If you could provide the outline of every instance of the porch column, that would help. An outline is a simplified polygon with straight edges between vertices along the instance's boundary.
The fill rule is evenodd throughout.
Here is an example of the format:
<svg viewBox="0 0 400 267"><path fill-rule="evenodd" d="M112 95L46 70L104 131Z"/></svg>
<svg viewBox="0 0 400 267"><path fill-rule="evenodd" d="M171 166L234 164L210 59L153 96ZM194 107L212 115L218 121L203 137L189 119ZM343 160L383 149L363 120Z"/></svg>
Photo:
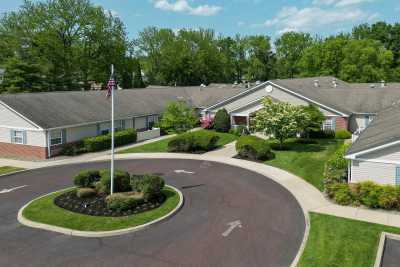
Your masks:
<svg viewBox="0 0 400 267"><path fill-rule="evenodd" d="M250 115L247 115L246 120L247 130L250 130Z"/></svg>

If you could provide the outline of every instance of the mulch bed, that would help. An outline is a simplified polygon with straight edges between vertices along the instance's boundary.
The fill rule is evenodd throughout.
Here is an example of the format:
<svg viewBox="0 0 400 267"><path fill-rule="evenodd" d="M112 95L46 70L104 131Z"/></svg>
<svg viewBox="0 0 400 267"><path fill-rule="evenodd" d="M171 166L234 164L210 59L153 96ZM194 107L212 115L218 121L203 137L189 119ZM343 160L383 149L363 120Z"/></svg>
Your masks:
<svg viewBox="0 0 400 267"><path fill-rule="evenodd" d="M127 216L140 213L154 209L159 207L165 202L166 198L163 194L158 198L148 202L142 204L133 209L124 211L115 211L108 209L105 200L106 196L96 196L85 198L81 198L77 197L75 190L61 194L54 199L54 204L61 208L74 212L87 215L96 216L116 217Z"/></svg>

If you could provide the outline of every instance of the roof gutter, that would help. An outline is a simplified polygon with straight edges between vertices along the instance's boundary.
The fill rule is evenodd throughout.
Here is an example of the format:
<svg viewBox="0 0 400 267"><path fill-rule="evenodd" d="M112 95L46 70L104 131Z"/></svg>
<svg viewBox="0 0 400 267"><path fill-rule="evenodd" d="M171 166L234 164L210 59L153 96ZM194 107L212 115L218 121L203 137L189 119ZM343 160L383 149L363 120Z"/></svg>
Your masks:
<svg viewBox="0 0 400 267"><path fill-rule="evenodd" d="M383 145L378 146L368 149L346 155L345 158L348 159L354 160L358 156L372 152L383 149L396 145L400 144L400 140L396 140L398 141L391 142Z"/></svg>

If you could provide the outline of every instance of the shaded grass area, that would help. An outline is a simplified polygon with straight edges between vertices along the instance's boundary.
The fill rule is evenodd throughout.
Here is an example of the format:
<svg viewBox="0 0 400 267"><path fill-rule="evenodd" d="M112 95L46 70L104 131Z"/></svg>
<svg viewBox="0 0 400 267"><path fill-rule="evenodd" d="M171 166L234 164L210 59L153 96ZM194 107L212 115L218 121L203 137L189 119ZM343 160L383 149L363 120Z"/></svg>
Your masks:
<svg viewBox="0 0 400 267"><path fill-rule="evenodd" d="M300 177L310 183L321 191L323 190L323 175L325 164L332 154L340 148L343 143L341 140L329 139L325 139L323 140L318 140L318 144L303 144L297 143L291 140L288 143L290 150L286 151L274 151L276 156L275 159L267 161L265 163L272 166L283 169Z"/></svg>
<svg viewBox="0 0 400 267"><path fill-rule="evenodd" d="M314 213L310 213L311 225L310 234L298 267L372 267L375 261L380 235L383 231L395 233L400 233L400 228L390 227L382 225L353 220Z"/></svg>
<svg viewBox="0 0 400 267"><path fill-rule="evenodd" d="M158 208L141 213L122 217L110 217L92 216L75 213L61 208L54 204L54 198L66 191L59 192L46 196L35 201L23 210L23 216L28 219L37 222L82 231L108 231L121 229L138 226L150 222L167 214L177 206L179 202L179 196L177 192L171 188L166 187L163 191L167 198L165 202Z"/></svg>
<svg viewBox="0 0 400 267"><path fill-rule="evenodd" d="M25 169L21 168L10 166L4 166L0 167L0 175L2 175L12 173L18 171L24 170Z"/></svg>
<svg viewBox="0 0 400 267"><path fill-rule="evenodd" d="M175 137L171 137L171 138L164 139L159 141L157 141L132 148L128 149L119 152L117 152L121 154L130 153L155 153L168 152L168 142L174 138ZM217 146L219 147L223 146L236 140L238 137L235 135L227 133L221 133L213 131L211 132L213 132L219 136L219 141L218 139ZM201 131L210 131L208 130L198 130Z"/></svg>

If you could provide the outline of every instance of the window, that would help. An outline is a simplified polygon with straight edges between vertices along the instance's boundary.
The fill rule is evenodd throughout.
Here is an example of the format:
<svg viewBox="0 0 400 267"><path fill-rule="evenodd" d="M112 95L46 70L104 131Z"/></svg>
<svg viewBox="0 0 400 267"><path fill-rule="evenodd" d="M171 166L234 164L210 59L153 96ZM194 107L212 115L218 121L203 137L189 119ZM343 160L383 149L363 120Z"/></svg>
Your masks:
<svg viewBox="0 0 400 267"><path fill-rule="evenodd" d="M332 119L327 119L323 122L322 128L325 132L326 131L334 130L333 121Z"/></svg>
<svg viewBox="0 0 400 267"><path fill-rule="evenodd" d="M62 144L63 138L62 134L62 130L54 130L56 131L51 131L50 136L50 142L51 146Z"/></svg>
<svg viewBox="0 0 400 267"><path fill-rule="evenodd" d="M12 143L17 144L25 144L26 138L26 133L25 131L17 130L12 130L11 135L11 139Z"/></svg>

